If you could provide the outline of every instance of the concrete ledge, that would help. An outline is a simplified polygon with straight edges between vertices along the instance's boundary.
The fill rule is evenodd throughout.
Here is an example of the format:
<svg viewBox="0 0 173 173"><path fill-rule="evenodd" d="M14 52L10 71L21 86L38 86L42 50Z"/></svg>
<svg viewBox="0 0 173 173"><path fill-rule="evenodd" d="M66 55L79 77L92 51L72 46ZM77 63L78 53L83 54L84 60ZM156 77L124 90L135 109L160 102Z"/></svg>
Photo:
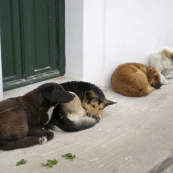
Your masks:
<svg viewBox="0 0 173 173"><path fill-rule="evenodd" d="M111 88L107 89L103 89L106 96L109 99L118 103L104 109L101 122L97 124L92 128L82 131L74 133L59 132L55 132L55 137L43 146L38 145L33 147L11 151L0 151L1 158L0 165L0 173L12 172L15 173L20 172L31 173L46 172L53 173L57 172L64 173L142 173L172 173L173 167L173 116L173 79L170 79L170 84L162 86L160 90L156 90L149 95L148 96L136 98L132 97L126 97L113 92ZM41 166L41 163L45 163L48 159L58 159L58 164L52 168L47 170L45 167ZM60 156L70 152L78 157L72 161L66 160ZM27 159L27 164L18 167L14 165L21 159ZM14 90L10 93L4 93L4 97L15 95ZM26 87L19 91L22 92L26 92Z"/></svg>
<svg viewBox="0 0 173 173"><path fill-rule="evenodd" d="M170 153L158 160L154 165L155 166L151 168L145 173L172 173L173 171L173 150L171 150Z"/></svg>

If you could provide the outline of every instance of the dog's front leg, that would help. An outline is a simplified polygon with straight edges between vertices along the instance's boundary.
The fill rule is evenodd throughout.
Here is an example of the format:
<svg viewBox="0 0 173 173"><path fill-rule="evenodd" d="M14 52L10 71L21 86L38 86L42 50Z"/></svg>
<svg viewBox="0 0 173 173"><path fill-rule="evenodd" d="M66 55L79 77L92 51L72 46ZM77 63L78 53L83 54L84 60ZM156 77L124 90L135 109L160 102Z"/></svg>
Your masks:
<svg viewBox="0 0 173 173"><path fill-rule="evenodd" d="M164 75L162 75L159 71L160 77L160 82L164 85L170 84L169 83L167 79L166 79Z"/></svg>
<svg viewBox="0 0 173 173"><path fill-rule="evenodd" d="M28 136L33 136L42 137L46 137L48 142L50 140L54 137L54 133L50 131L44 130L46 129L38 128L31 128L33 129L29 129Z"/></svg>

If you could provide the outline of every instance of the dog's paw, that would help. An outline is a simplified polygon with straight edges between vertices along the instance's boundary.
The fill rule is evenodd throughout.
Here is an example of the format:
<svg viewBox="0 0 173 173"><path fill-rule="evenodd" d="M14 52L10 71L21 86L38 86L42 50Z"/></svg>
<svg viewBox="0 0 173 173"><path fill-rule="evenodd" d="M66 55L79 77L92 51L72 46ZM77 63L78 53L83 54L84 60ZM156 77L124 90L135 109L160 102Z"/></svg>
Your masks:
<svg viewBox="0 0 173 173"><path fill-rule="evenodd" d="M169 83L166 79L162 84L166 85L169 84Z"/></svg>
<svg viewBox="0 0 173 173"><path fill-rule="evenodd" d="M101 118L101 117L96 115L92 115L92 118L96 119L97 122L99 122Z"/></svg>
<svg viewBox="0 0 173 173"><path fill-rule="evenodd" d="M173 76L172 75L168 75L167 74L166 79L171 79Z"/></svg>
<svg viewBox="0 0 173 173"><path fill-rule="evenodd" d="M46 143L48 141L46 136L42 136L44 137L40 137L39 140L39 144L42 145Z"/></svg>
<svg viewBox="0 0 173 173"><path fill-rule="evenodd" d="M161 84L165 85L169 84L168 80L164 79L162 79L160 80Z"/></svg>
<svg viewBox="0 0 173 173"><path fill-rule="evenodd" d="M62 131L64 131L57 126L58 125L53 125L52 129L59 132Z"/></svg>

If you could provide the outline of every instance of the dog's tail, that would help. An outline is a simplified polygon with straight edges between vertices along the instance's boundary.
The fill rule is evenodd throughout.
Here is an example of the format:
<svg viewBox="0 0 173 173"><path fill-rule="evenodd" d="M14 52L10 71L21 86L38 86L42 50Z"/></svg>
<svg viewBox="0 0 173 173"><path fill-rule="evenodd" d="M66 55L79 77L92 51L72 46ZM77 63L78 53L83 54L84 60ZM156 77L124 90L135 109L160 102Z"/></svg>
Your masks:
<svg viewBox="0 0 173 173"><path fill-rule="evenodd" d="M43 144L47 142L47 138L45 137L44 137L29 136L18 140L12 141L0 140L0 150L11 150L20 148L24 148L36 145L37 144Z"/></svg>

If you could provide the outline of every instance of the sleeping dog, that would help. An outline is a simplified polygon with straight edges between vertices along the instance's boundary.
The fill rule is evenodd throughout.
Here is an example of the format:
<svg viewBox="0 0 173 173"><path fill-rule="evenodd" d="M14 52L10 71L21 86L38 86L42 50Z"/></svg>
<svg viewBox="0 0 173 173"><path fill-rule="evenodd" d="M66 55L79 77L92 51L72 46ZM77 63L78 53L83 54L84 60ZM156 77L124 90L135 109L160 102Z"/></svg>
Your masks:
<svg viewBox="0 0 173 173"><path fill-rule="evenodd" d="M150 66L152 66L159 72L160 76L160 80L162 84L167 84L169 83L167 79L169 79L173 78L173 48L171 48L166 46L158 48L155 52L153 52L150 56Z"/></svg>
<svg viewBox="0 0 173 173"><path fill-rule="evenodd" d="M146 65L139 63L123 63L118 66L113 73L111 78L111 82L113 90L116 92L126 96L137 97L143 96L147 95L156 89L158 89L160 88L162 84L160 82L160 76L156 69L150 66L151 67L147 67Z"/></svg>
<svg viewBox="0 0 173 173"><path fill-rule="evenodd" d="M90 116L91 117L87 116L87 114L86 110L82 107L81 102L78 96L74 93L75 97L72 102L58 104L53 111L53 113L51 119L47 125L46 124L45 129L52 129L57 131L61 131L61 130L69 132L73 132L83 130L89 128L93 126L97 123L99 122L99 117L94 115Z"/></svg>
<svg viewBox="0 0 173 173"><path fill-rule="evenodd" d="M64 90L61 85L54 83L46 83L33 90L22 96L11 98L0 102L0 150L9 150L28 147L38 144L43 144L52 139L54 135L53 132L48 131L42 128L47 123L48 119L48 115L47 113L52 106L56 106L58 103L62 103L71 101L74 99L74 95Z"/></svg>
<svg viewBox="0 0 173 173"><path fill-rule="evenodd" d="M101 114L104 108L109 105L115 104L116 102L111 101L105 98L104 94L103 93L100 88L93 84L85 82L79 81L70 81L72 82L61 83L61 84L65 90L72 92L76 95L74 100L68 103L62 104L57 105L53 111L50 122L45 126L45 129L53 129L58 131L60 129L59 128L65 131L71 132L83 130L91 127L98 123L101 117Z"/></svg>

